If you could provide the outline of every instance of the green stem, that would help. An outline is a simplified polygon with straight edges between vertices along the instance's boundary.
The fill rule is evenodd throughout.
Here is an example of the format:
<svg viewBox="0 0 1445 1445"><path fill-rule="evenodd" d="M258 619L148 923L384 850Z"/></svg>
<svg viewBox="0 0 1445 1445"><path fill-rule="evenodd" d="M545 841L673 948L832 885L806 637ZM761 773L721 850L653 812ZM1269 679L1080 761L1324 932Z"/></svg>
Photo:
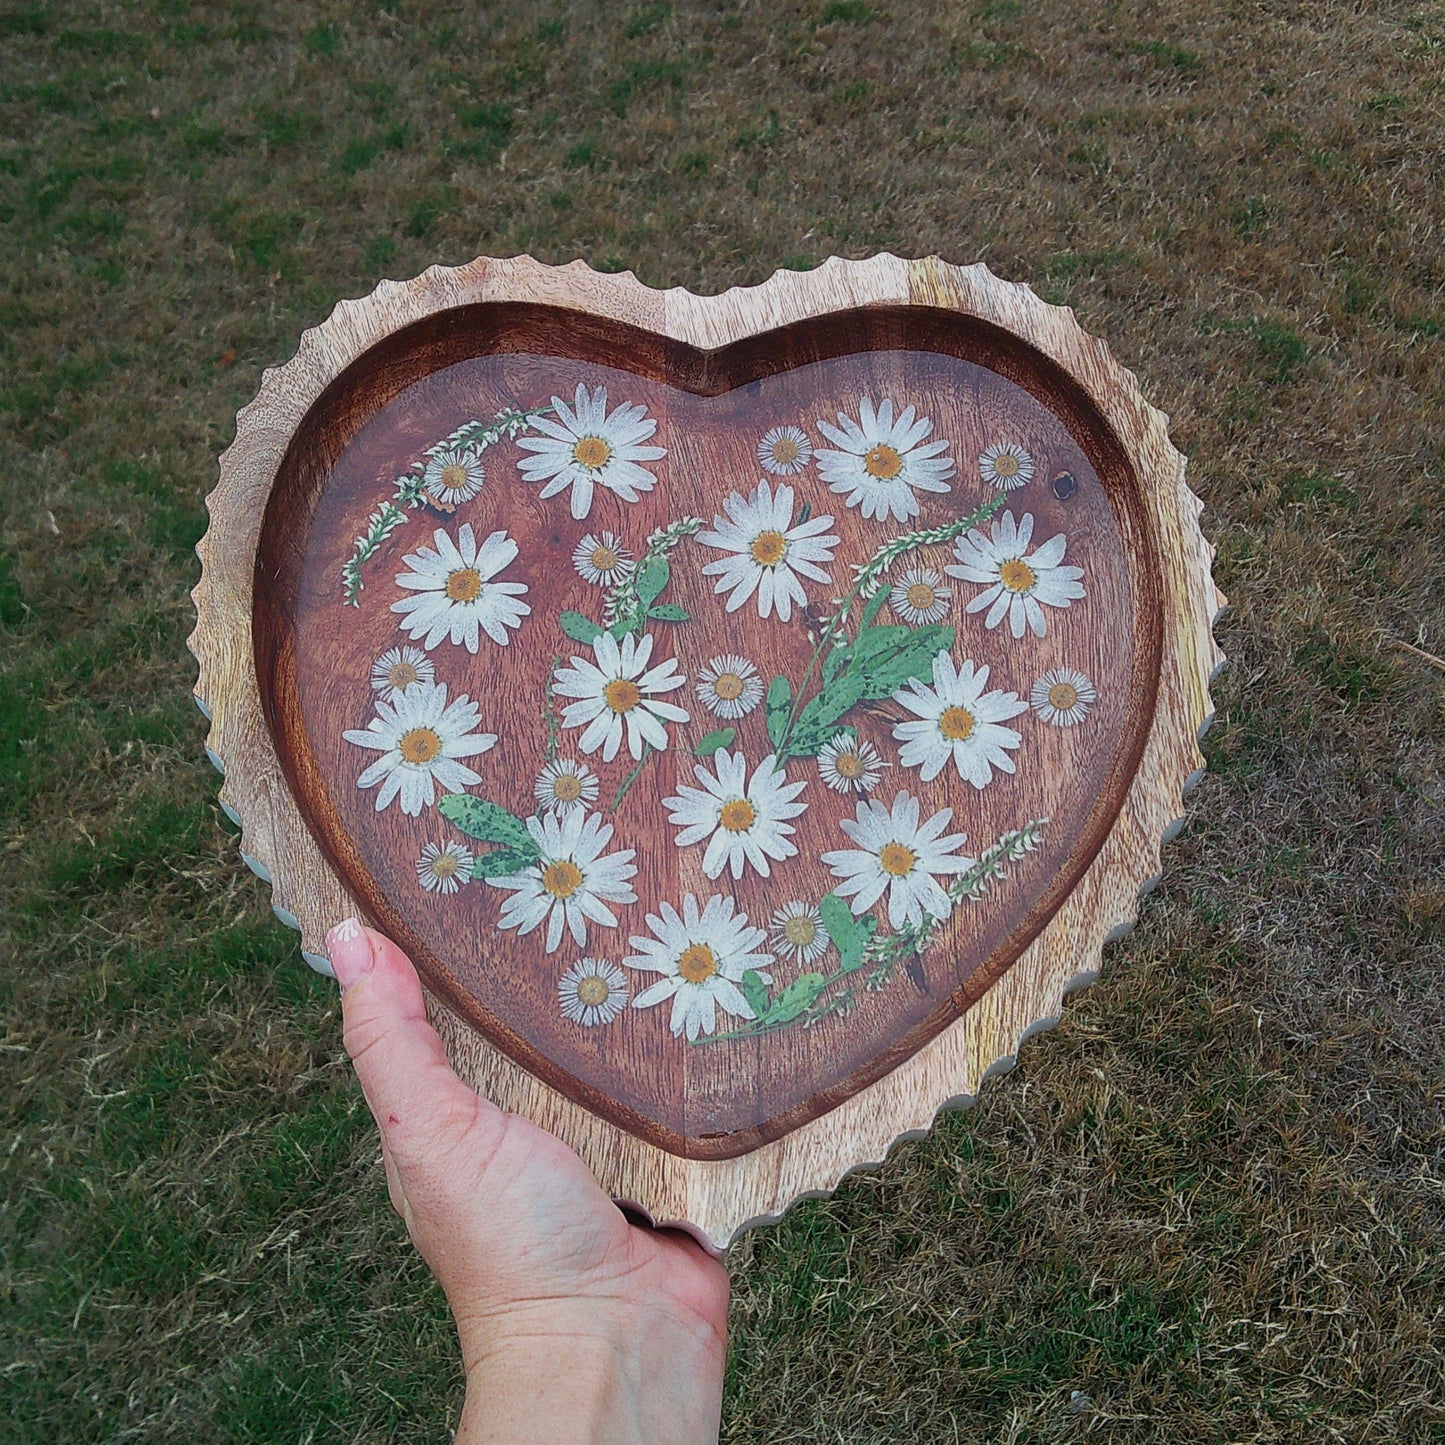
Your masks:
<svg viewBox="0 0 1445 1445"><path fill-rule="evenodd" d="M637 779L644 766L652 755L663 750L655 749L649 744L644 743L644 750L641 758L634 767L623 779L609 807L608 812L615 812L629 790Z"/></svg>

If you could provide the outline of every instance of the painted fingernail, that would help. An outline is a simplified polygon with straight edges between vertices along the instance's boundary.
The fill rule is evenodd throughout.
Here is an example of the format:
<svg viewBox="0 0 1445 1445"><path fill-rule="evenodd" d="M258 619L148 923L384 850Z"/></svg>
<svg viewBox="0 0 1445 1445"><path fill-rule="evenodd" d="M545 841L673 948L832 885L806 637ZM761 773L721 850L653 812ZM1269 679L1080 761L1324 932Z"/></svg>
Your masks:
<svg viewBox="0 0 1445 1445"><path fill-rule="evenodd" d="M354 916L339 923L328 932L326 943L332 967L341 989L347 988L372 971L374 957L370 938Z"/></svg>

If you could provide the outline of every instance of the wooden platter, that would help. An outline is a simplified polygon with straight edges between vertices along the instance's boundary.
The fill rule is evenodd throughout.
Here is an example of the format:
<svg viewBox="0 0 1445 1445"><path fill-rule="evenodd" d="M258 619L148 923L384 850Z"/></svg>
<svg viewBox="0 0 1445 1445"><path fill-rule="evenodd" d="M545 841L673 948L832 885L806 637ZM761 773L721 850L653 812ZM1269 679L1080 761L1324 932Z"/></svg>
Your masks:
<svg viewBox="0 0 1445 1445"><path fill-rule="evenodd" d="M986 271L881 255L706 298L520 257L438 269L337 307L241 413L210 507L192 646L225 808L243 829L243 850L318 968L328 927L355 912L396 938L417 962L451 1058L474 1086L572 1143L617 1198L716 1247L927 1127L939 1107L966 1101L1099 965L1101 944L1127 928L1200 765L1219 606L1182 459L1130 375L1064 311Z"/></svg>

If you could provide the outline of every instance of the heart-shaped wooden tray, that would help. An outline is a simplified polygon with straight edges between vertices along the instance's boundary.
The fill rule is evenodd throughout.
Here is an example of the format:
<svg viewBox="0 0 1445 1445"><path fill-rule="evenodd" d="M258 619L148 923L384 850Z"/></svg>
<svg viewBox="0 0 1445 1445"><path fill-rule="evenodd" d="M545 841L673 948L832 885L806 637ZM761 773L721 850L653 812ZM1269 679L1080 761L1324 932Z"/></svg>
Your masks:
<svg viewBox="0 0 1445 1445"><path fill-rule="evenodd" d="M523 258L442 269L339 306L242 412L212 498L193 642L225 807L243 828L243 849L317 967L326 928L355 911L387 931L417 960L452 1058L474 1085L572 1142L615 1196L720 1248L742 1227L836 1181L977 1088L1098 964L1101 944L1127 926L1200 760L1219 598L1180 457L1128 374L1063 311L985 270L879 256L708 298Z"/></svg>

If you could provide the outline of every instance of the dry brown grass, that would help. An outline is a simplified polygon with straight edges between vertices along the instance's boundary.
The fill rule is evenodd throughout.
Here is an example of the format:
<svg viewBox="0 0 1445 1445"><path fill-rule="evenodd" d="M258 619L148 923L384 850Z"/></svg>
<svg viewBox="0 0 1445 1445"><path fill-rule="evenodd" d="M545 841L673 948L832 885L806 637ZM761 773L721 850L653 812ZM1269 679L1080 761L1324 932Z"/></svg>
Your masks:
<svg viewBox="0 0 1445 1445"><path fill-rule="evenodd" d="M1390 639L1445 651L1445 273L1439 167L1445 144L1445 15L1437 5L1037 3L513 6L495 19L407 0L380 6L51 5L1 14L0 291L0 847L5 955L4 1415L14 1440L382 1440L436 1437L456 1403L457 1372L441 1302L385 1210L371 1131L339 1051L334 997L303 970L214 810L184 647L201 503L239 403L339 296L483 251L632 265L647 282L718 288L823 257L884 249L988 263L1079 309L1172 415L1234 605L1207 777L1136 935L976 1112L738 1247L726 1438L739 1441L1426 1441L1445 1437L1441 1038L1445 1036L1445 678Z"/></svg>

